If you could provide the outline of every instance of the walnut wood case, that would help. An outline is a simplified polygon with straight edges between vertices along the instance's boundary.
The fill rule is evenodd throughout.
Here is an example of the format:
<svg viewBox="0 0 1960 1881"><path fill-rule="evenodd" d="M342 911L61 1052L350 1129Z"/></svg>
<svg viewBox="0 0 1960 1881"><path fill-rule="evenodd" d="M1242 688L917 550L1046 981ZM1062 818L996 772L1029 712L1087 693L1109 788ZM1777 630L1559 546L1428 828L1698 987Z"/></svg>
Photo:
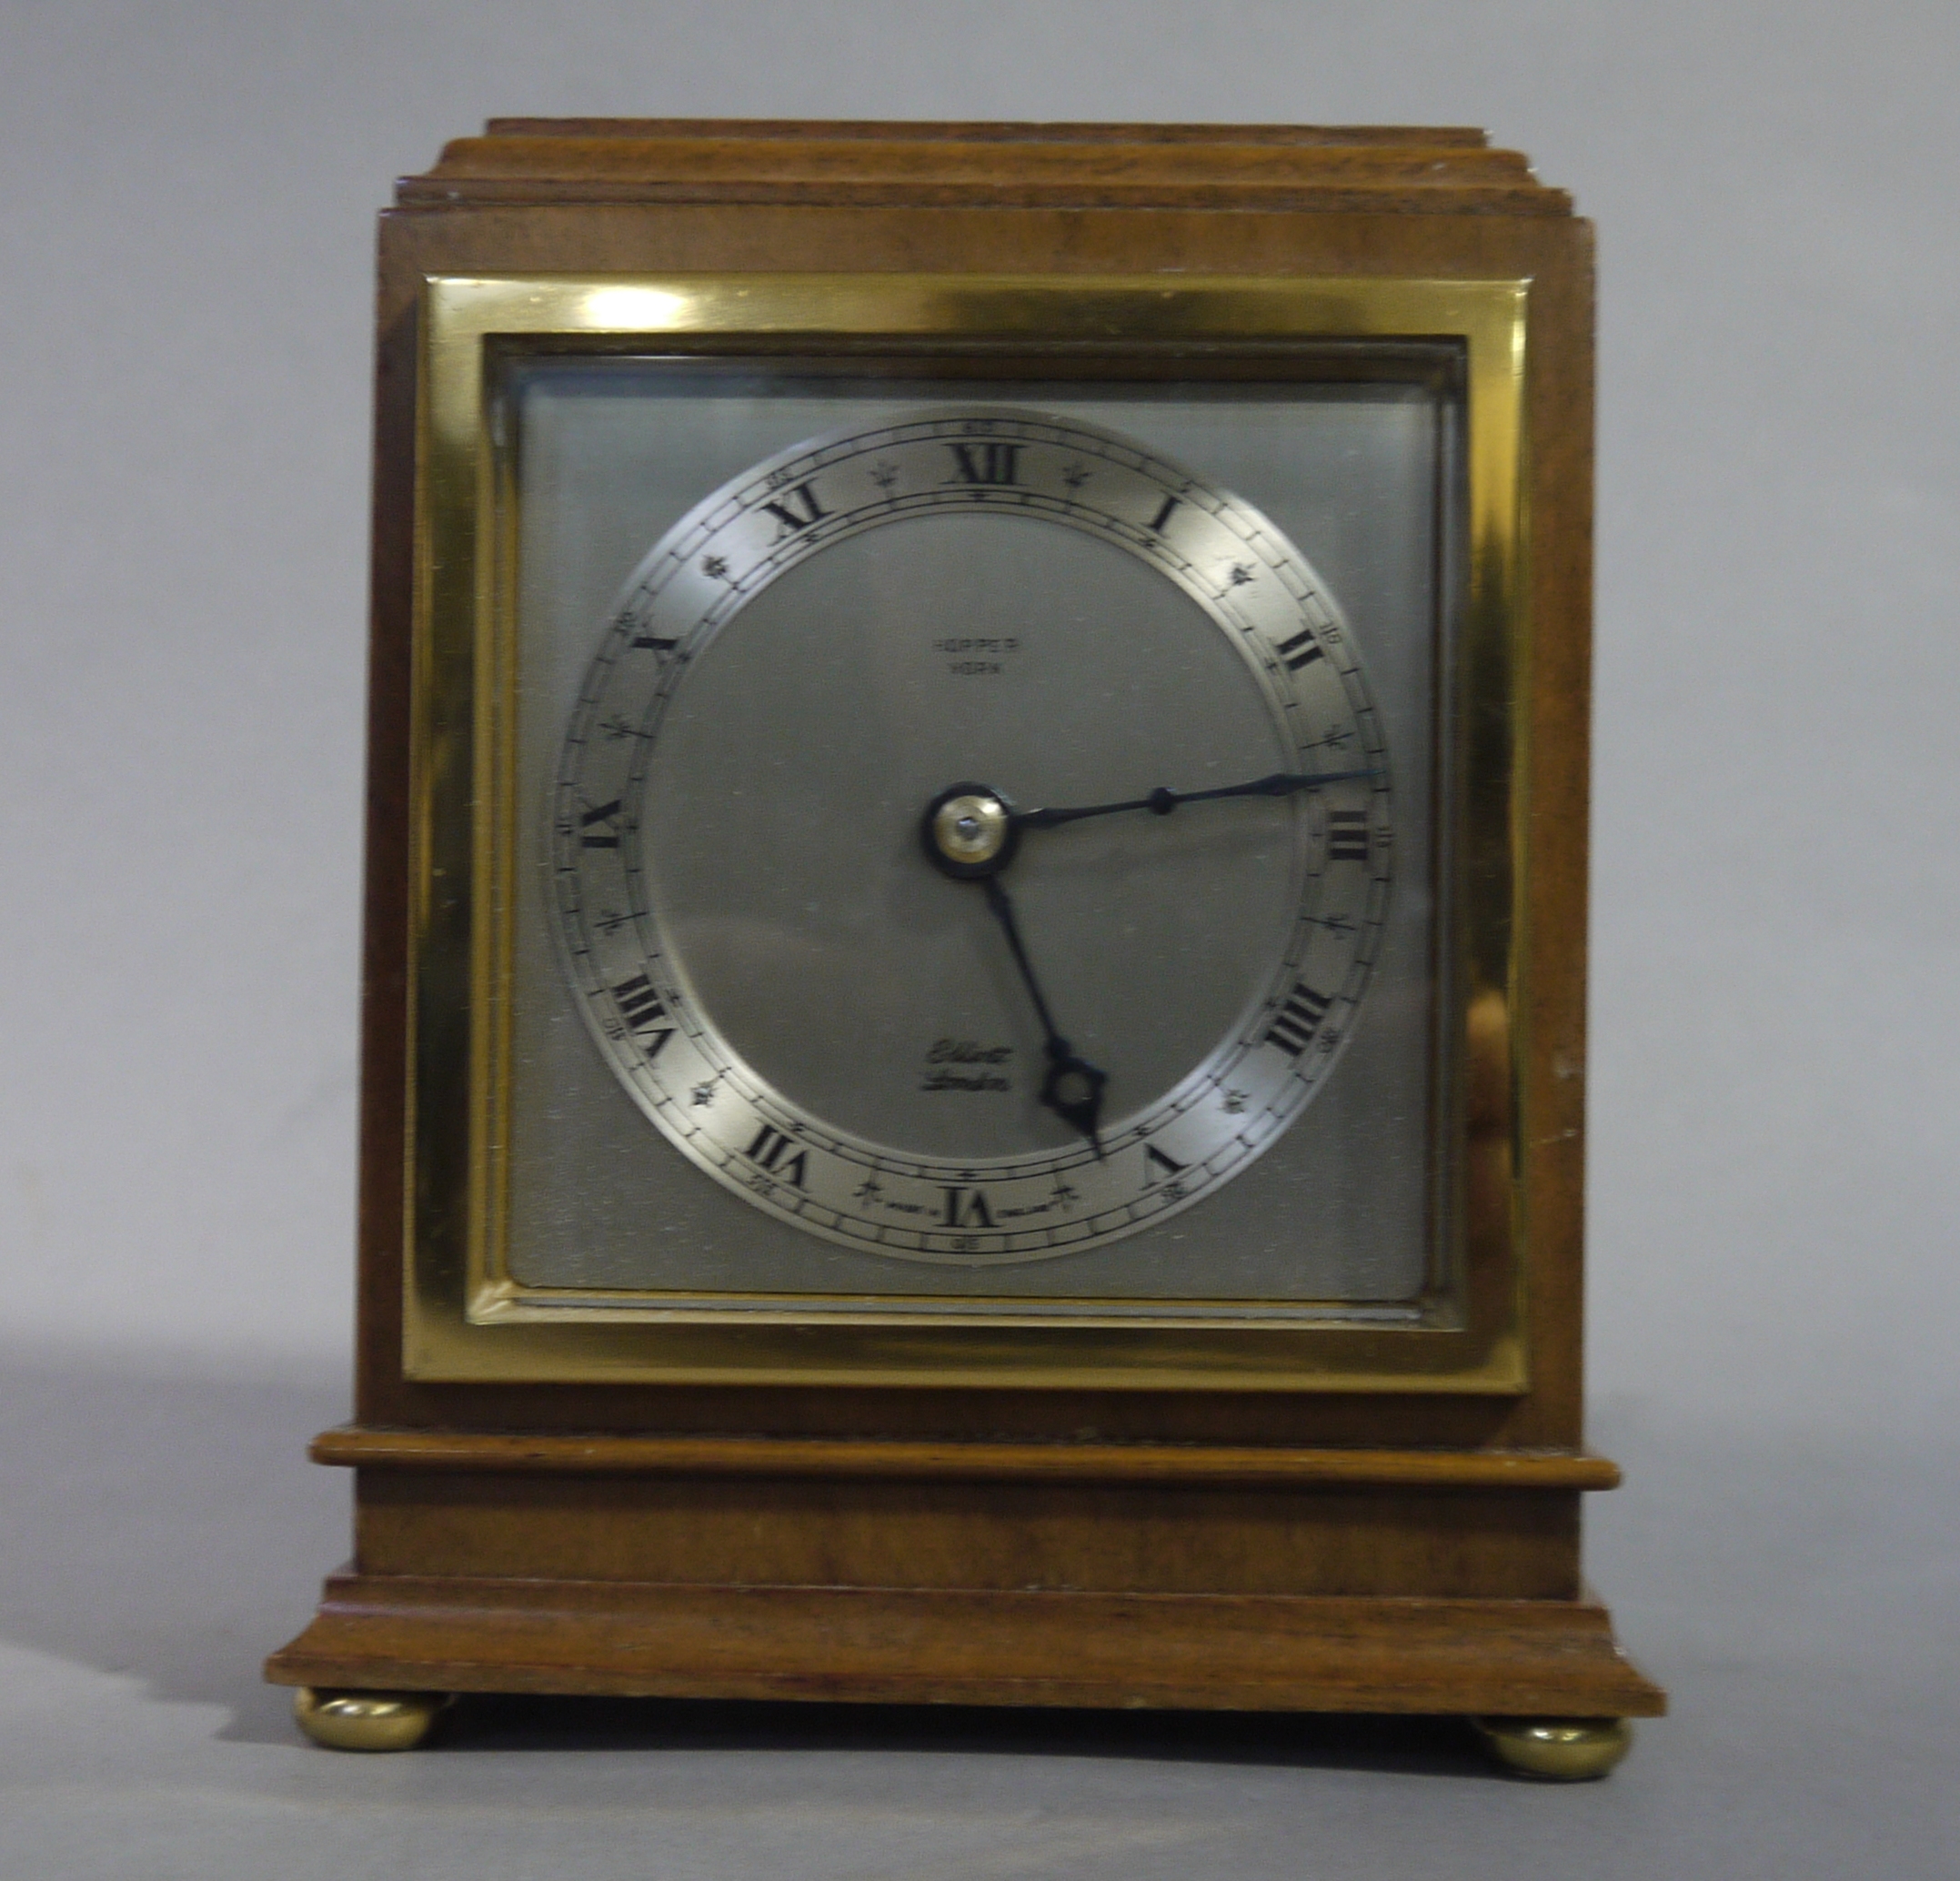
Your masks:
<svg viewBox="0 0 1960 1881"><path fill-rule="evenodd" d="M1618 1481L1582 1443L1581 1284L1593 307L1590 229L1524 163L1469 129L511 121L450 146L431 173L403 181L380 237L362 1107L358 1386L355 1423L317 1440L316 1460L356 1470L356 1552L307 1629L267 1663L274 1682L325 1688L1620 1716L1658 1714L1663 1695L1626 1661L1580 1576L1579 1496ZM1521 1266L1529 1384L1508 1394L417 1382L404 1373L403 1246L418 295L427 276L748 271L1369 277L1529 280L1533 329L1525 394L1531 651L1522 698L1531 780L1517 810L1533 849L1513 1098L1535 1126L1514 1145L1529 1241Z"/></svg>

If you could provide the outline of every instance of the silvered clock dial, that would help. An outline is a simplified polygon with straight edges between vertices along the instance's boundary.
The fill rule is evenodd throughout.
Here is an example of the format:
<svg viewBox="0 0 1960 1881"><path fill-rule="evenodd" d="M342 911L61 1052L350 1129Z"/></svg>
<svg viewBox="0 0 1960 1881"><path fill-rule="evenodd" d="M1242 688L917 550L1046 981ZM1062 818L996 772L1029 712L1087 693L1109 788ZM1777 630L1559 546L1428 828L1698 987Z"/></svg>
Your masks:
<svg viewBox="0 0 1960 1881"><path fill-rule="evenodd" d="M848 424L744 469L674 523L631 575L592 658L565 732L550 800L549 890L573 999L618 1078L673 1146L755 1206L828 1241L910 1262L984 1266L1038 1262L1117 1241L1207 1198L1276 1142L1331 1075L1361 1011L1389 915L1391 759L1352 633L1327 587L1283 533L1251 505L1134 438L1074 417L1011 406L937 404Z"/></svg>

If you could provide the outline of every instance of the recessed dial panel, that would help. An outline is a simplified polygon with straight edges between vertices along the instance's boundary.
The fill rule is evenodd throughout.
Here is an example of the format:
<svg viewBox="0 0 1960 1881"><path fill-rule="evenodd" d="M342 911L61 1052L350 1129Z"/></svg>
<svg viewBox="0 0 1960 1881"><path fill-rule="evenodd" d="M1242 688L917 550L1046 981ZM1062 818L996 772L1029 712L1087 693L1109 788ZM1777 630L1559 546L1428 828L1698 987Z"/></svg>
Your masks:
<svg viewBox="0 0 1960 1881"><path fill-rule="evenodd" d="M1078 420L1000 407L936 407L799 445L715 492L672 528L631 578L590 668L565 741L552 807L553 882L566 965L579 1007L615 1071L662 1132L697 1164L761 1207L832 1241L913 1260L982 1264L1038 1259L1112 1240L1201 1199L1273 1142L1327 1076L1358 1011L1386 919L1391 841L1388 753L1347 629L1314 572L1261 514L1129 438ZM983 882L936 869L920 846L922 813L969 784L1013 819L1011 858ZM1055 1101L1057 1046L1103 1078L1093 1113Z"/></svg>

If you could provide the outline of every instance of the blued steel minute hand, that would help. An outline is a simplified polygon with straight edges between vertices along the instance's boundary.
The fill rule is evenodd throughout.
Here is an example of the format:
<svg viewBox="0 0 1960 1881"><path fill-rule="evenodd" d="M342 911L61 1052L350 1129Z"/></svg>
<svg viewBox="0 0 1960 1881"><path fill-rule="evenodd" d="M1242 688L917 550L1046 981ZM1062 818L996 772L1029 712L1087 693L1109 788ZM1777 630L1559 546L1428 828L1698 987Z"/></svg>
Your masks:
<svg viewBox="0 0 1960 1881"><path fill-rule="evenodd" d="M1181 792L1160 787L1142 798L1085 807L1037 810L1011 814L1014 825L1021 829L1048 829L1081 820L1120 812L1144 810L1166 816L1184 803L1251 796L1281 797L1323 785L1381 775L1370 768L1333 772L1307 774L1276 773L1238 785Z"/></svg>
<svg viewBox="0 0 1960 1881"><path fill-rule="evenodd" d="M1106 1073L1075 1055L1068 1040L1059 1033L1021 940L1011 902L996 874L986 876L983 884L989 907L1001 927L1042 1029L1048 1068L1038 1101L1086 1137L1099 1161L1104 1156L1097 1131L1103 1091L1108 1081Z"/></svg>

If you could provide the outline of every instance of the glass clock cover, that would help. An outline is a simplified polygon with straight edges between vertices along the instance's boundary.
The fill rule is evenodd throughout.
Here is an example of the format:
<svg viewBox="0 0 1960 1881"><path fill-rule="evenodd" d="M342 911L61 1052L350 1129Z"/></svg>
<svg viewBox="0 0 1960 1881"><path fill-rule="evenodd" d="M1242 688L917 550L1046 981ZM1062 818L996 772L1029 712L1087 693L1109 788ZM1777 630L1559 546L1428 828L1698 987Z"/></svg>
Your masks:
<svg viewBox="0 0 1960 1881"><path fill-rule="evenodd" d="M512 371L508 397L517 437L518 889L513 913L508 1266L528 1286L869 1301L1263 1302L1283 1313L1407 1313L1433 1272L1448 1184L1435 1115L1443 1008L1438 749L1449 658L1454 401L1444 361L1398 377L1321 380L943 380L710 359L537 357Z"/></svg>

